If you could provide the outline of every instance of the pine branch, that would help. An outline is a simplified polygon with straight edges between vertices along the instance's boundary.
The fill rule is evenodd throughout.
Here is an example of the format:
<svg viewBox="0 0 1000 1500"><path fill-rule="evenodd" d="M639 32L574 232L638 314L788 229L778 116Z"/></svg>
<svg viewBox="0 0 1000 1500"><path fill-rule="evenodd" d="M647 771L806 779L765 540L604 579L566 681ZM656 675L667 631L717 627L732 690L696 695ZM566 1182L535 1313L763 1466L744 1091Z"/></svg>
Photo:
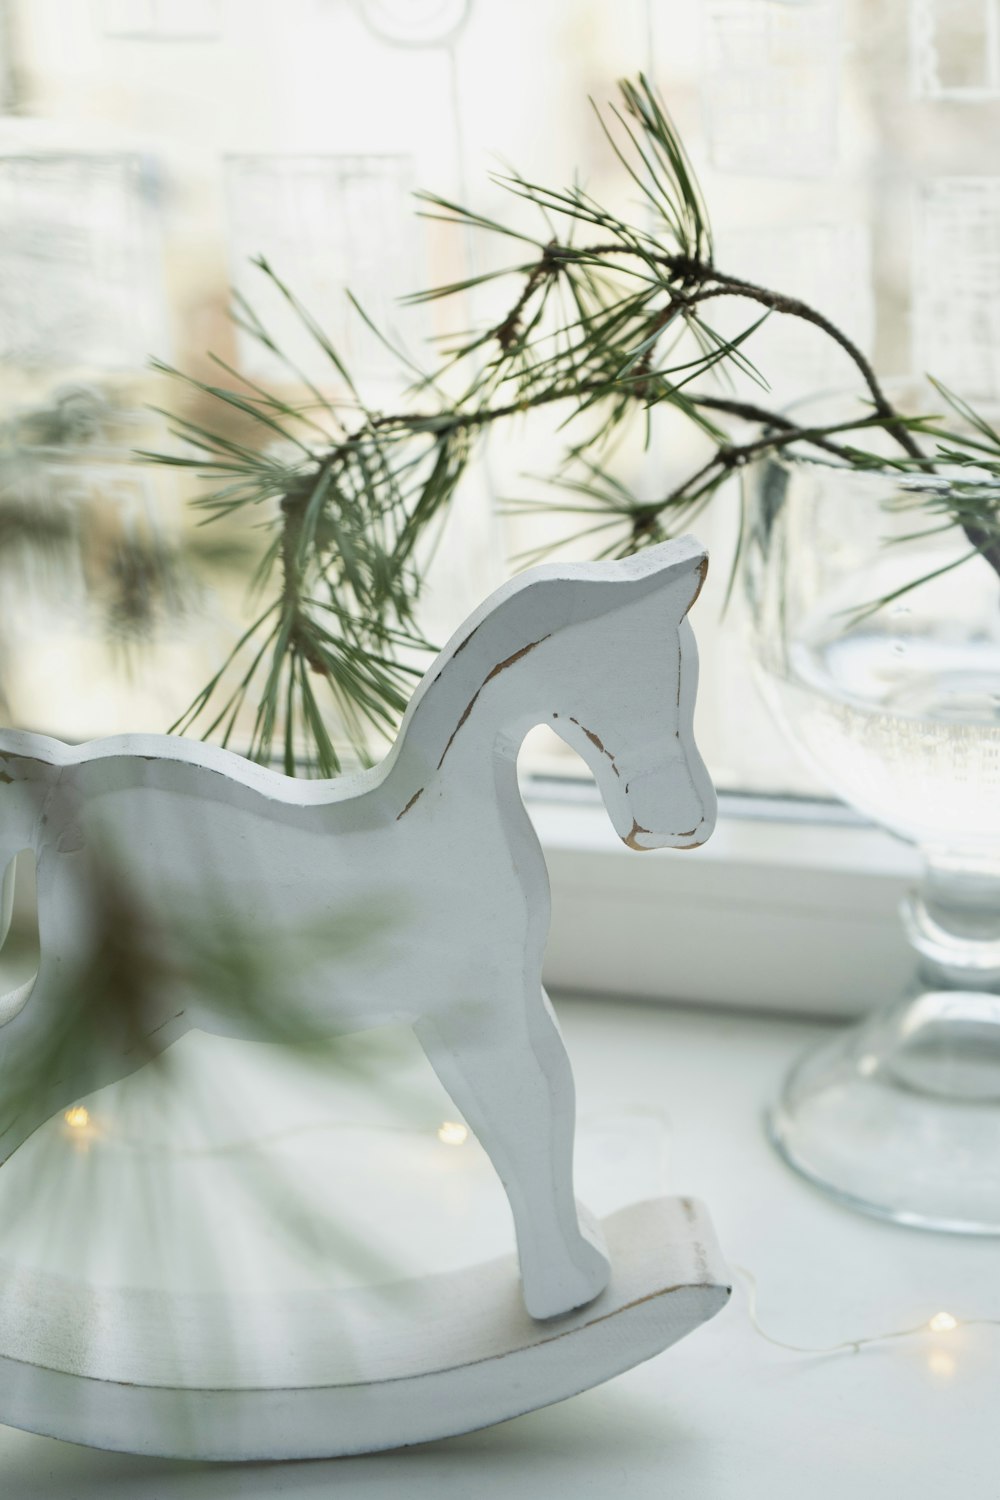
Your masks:
<svg viewBox="0 0 1000 1500"><path fill-rule="evenodd" d="M802 301L717 269L702 195L676 132L649 82L622 82L621 107L600 121L613 150L655 214L655 232L626 222L577 185L556 191L513 173L497 180L541 213L547 234L536 239L434 195L422 195L427 214L473 232L513 239L532 253L520 264L414 294L411 305L463 295L475 287L513 280L505 315L490 325L461 335L429 374L400 352L400 366L416 377L410 404L390 414L369 409L335 345L265 260L257 264L325 356L340 397L330 398L286 361L313 399L298 408L244 380L245 392L188 380L192 392L227 419L214 427L188 417L173 418L172 430L194 453L161 457L205 476L211 487L197 502L209 522L264 505L274 535L256 581L274 597L182 720L185 729L205 720L231 737L246 706L257 700L250 753L269 758L284 713L282 759L290 775L299 763L298 730L321 776L341 769L340 742L364 760L371 728L390 734L402 711L413 666L403 655L428 649L414 623L425 571L422 543L447 511L482 432L526 412L566 406L562 427L577 430L556 485L574 497L558 508L589 523L578 535L617 532L602 555L649 544L698 514L733 472L751 460L789 449L848 466L928 477L959 452L980 472L1000 479L1000 436L942 387L940 392L974 438L895 410L864 352L823 313ZM775 315L810 324L844 351L856 371L866 403L854 420L804 425L762 404L705 391L705 380L739 370L767 389L746 348L763 319ZM661 499L639 501L594 458L634 417L648 422L663 405L695 426L711 448L711 456ZM1000 574L1000 533L993 494L974 478L928 500ZM734 338L722 337L705 319L711 304L729 297L764 310ZM275 356L286 358L248 303L240 300L237 321ZM899 451L888 458L846 441L850 433L884 432ZM756 435L736 443L719 417L750 423ZM923 451L921 435L938 442L934 454Z"/></svg>

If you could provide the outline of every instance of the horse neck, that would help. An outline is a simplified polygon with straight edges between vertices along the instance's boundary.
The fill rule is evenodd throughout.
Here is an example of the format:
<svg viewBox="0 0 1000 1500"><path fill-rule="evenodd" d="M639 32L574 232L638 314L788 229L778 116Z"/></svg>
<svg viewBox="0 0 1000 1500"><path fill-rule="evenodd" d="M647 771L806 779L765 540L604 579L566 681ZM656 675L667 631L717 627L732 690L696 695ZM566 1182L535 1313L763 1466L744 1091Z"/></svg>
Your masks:
<svg viewBox="0 0 1000 1500"><path fill-rule="evenodd" d="M491 775L497 757L512 758L526 730L551 715L545 684L558 676L557 660L564 652L566 621L563 592L556 586L535 585L516 592L489 611L470 619L465 630L442 652L418 688L401 733L396 772L417 794L433 779L475 775L475 766Z"/></svg>

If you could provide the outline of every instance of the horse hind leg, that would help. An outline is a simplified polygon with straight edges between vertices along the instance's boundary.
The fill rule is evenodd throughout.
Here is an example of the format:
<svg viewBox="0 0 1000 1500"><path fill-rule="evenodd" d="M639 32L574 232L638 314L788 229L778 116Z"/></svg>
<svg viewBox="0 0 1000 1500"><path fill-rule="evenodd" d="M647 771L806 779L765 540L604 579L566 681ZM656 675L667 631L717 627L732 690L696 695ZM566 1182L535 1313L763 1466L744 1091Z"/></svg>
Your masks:
<svg viewBox="0 0 1000 1500"><path fill-rule="evenodd" d="M0 889L0 948L5 943L12 924L16 874L16 856L9 858L5 868Z"/></svg>
<svg viewBox="0 0 1000 1500"><path fill-rule="evenodd" d="M4 946L10 933L13 917L16 876L16 855L10 855L5 867L0 888L0 950ZM0 1029L13 1019L23 1008L30 997L36 976L32 975L28 980L10 991L0 994Z"/></svg>
<svg viewBox="0 0 1000 1500"><path fill-rule="evenodd" d="M53 1118L81 1104L93 1094L130 1076L159 1056L188 1029L183 1012L149 1034L108 1031L94 1024L85 1003L79 1010L66 1012L61 978L56 980L60 990L55 993L51 969L43 962L36 977L23 987L31 1003L22 1002L11 1019L0 1028L0 1168L39 1128Z"/></svg>
<svg viewBox="0 0 1000 1500"><path fill-rule="evenodd" d="M573 1140L575 1125L575 1093L570 1065L548 997L542 992L538 998L501 1006L474 1005L422 1020L414 1029L433 1067L490 1158L505 1188L514 1218L525 1305L530 1315L541 1320L563 1314L592 1301L607 1286L610 1270L597 1227L580 1210L573 1196Z"/></svg>
<svg viewBox="0 0 1000 1500"><path fill-rule="evenodd" d="M0 1167L40 1126L102 1088L125 1078L155 1058L189 1028L181 1011L165 1022L160 1016L139 1015L116 990L116 977L102 958L89 904L81 890L64 883L55 904L46 885L42 897L44 911L55 905L59 919L41 924L41 953L37 973L19 987L0 997ZM0 925L7 917L6 906L0 912Z"/></svg>

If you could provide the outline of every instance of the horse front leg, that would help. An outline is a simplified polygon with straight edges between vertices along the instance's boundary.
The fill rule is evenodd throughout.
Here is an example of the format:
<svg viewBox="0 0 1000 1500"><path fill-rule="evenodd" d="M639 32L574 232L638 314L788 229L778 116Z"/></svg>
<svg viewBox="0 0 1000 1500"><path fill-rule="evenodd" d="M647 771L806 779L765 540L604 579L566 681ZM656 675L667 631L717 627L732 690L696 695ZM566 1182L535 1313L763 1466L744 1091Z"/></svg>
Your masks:
<svg viewBox="0 0 1000 1500"><path fill-rule="evenodd" d="M518 994L494 1004L475 1003L423 1019L414 1029L433 1068L486 1151L505 1188L514 1219L525 1304L532 1318L543 1319L566 1313L593 1300L606 1287L611 1271L596 1224L582 1219L573 1191L573 1142L575 1126L575 1092L571 1068L548 997L543 992L528 1001Z"/></svg>

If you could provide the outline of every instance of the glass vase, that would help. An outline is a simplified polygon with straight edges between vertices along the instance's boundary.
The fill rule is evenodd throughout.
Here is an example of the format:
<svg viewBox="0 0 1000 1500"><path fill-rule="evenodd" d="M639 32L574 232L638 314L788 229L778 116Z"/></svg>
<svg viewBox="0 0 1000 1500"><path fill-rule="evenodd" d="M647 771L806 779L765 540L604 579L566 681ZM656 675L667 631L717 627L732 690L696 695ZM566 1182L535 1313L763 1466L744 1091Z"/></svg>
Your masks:
<svg viewBox="0 0 1000 1500"><path fill-rule="evenodd" d="M1000 574L960 526L946 524L955 493L948 479L895 477L784 456L760 461L745 472L742 571L755 639L755 667L765 698L797 749L831 791L921 851L923 878L903 903L902 922L918 957L919 987L800 1059L767 1116L771 1138L781 1155L802 1175L859 1209L911 1225L968 1233L1000 1233Z"/></svg>

